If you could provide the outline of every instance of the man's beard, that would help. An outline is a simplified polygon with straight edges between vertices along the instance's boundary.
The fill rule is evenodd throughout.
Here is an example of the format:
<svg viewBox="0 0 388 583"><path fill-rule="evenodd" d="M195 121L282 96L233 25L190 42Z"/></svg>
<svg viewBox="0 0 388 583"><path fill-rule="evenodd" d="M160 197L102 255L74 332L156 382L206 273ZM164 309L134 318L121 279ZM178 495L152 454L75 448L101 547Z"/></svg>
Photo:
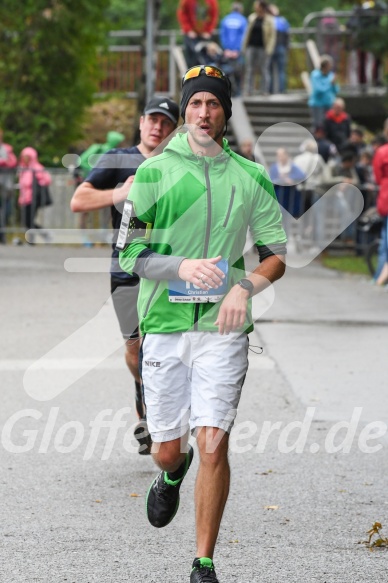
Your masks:
<svg viewBox="0 0 388 583"><path fill-rule="evenodd" d="M205 148L205 149L214 147L215 146L222 147L218 143L219 138L224 135L224 128L220 129L214 137L199 133L197 136L197 129L190 131L190 134L195 143L200 146ZM198 127L199 131L201 129Z"/></svg>

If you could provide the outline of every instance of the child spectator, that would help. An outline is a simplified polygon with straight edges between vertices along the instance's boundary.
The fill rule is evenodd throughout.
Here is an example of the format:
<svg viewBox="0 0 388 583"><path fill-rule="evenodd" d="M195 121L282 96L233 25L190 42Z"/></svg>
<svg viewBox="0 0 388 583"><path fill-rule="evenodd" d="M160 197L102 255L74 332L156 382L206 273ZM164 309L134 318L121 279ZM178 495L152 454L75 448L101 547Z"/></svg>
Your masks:
<svg viewBox="0 0 388 583"><path fill-rule="evenodd" d="M26 147L21 152L19 160L19 181L20 193L18 203L21 208L22 221L26 229L41 229L41 226L35 222L35 216L38 209L37 193L39 186L44 187L51 185L51 176L38 161L38 155L36 150L31 147ZM48 238L48 233L42 231L42 236L46 241ZM34 243L34 237L32 236L29 242Z"/></svg>

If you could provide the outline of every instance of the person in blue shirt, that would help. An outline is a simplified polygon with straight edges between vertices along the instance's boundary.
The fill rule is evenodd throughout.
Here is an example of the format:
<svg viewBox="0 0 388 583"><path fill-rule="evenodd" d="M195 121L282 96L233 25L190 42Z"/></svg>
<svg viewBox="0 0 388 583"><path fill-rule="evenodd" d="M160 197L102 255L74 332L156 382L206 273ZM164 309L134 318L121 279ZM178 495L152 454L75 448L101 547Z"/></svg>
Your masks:
<svg viewBox="0 0 388 583"><path fill-rule="evenodd" d="M278 6L270 5L269 9L274 17L275 28L276 32L276 45L270 61L270 93L283 93L286 91L287 81L287 75L286 73L289 47L289 33L290 25L286 18L280 15Z"/></svg>
<svg viewBox="0 0 388 583"><path fill-rule="evenodd" d="M313 129L323 125L326 114L332 106L339 91L339 87L336 83L336 74L332 71L333 65L333 59L328 55L322 55L320 59L320 68L312 71L310 75L311 93L308 102L311 110Z"/></svg>
<svg viewBox="0 0 388 583"><path fill-rule="evenodd" d="M233 93L236 96L241 95L242 76L243 72L244 60L242 53L241 54L242 43L247 26L247 20L243 13L243 5L239 2L234 2L231 7L231 12L223 18L220 24L220 40L223 51L224 63L228 63L232 79Z"/></svg>

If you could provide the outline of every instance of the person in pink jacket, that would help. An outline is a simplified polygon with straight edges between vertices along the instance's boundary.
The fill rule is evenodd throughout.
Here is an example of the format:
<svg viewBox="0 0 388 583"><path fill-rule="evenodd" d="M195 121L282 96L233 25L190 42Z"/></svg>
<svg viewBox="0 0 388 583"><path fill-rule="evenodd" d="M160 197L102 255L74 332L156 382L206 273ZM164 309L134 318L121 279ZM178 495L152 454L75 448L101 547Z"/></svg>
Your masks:
<svg viewBox="0 0 388 583"><path fill-rule="evenodd" d="M13 191L14 179L14 169L17 164L17 159L14 153L11 145L3 142L3 131L0 127L0 243L6 243L5 231L11 211L11 199Z"/></svg>
<svg viewBox="0 0 388 583"><path fill-rule="evenodd" d="M21 208L22 222L27 229L40 229L41 227L35 223L35 217L38 206L36 202L36 197L37 185L44 186L49 186L51 182L51 176L39 162L37 151L31 147L26 147L21 152L19 160L19 181L20 193L18 201ZM47 238L47 233L42 233L43 238Z"/></svg>

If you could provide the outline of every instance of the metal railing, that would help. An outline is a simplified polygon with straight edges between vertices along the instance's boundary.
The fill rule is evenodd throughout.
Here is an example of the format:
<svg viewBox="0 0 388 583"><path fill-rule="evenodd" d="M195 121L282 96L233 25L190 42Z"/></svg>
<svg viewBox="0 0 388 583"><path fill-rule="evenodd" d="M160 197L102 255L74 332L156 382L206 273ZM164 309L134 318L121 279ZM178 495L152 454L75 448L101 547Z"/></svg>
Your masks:
<svg viewBox="0 0 388 583"><path fill-rule="evenodd" d="M49 242L55 244L101 245L112 243L112 230L109 208L86 213L73 213L70 209L70 201L75 189L74 177L66 169L48 169L52 179L50 190L53 205L37 210L36 221L43 229L35 232L43 236L34 238L36 243ZM304 219L297 222L291 222L285 217L284 224L290 238L290 247L295 246L293 251L302 253L323 240L330 242L341 232L340 225L341 218L339 214L336 196L332 196L323 214L322 208L317 212L305 213L319 197L302 186L287 188L287 194L282 187L277 187L279 201L295 216L304 216ZM3 243L18 244L25 242L26 228L23 223L23 212L18 203L19 189L15 180L9 190L0 190L0 213L2 219L0 233ZM340 237L336 244L351 250L362 249L369 241L367 234L362 240L355 224L346 238ZM366 202L365 209L375 204L377 189ZM17 174L13 172L9 176L14 180ZM31 241L32 237L27 234L27 240Z"/></svg>
<svg viewBox="0 0 388 583"><path fill-rule="evenodd" d="M54 241L83 244L101 242L109 242L111 229L110 216L110 209L104 209L87 213L73 213L70 208L70 201L76 187L72 174L67 170L59 168L48 169L52 179L49 189L53 204L36 210L35 222L45 230L70 230L72 235L65 238L63 232L59 238L55 237ZM9 244L13 242L16 244L24 241L26 229L23 218L23 208L18 204L19 194L19 186L17 180L17 169L7 173L7 184L4 188L4 182L0 184L0 242ZM85 231L82 226L91 231ZM98 230L104 230L102 235ZM4 172L0 176L4 178Z"/></svg>
<svg viewBox="0 0 388 583"><path fill-rule="evenodd" d="M355 89L358 84L355 75L354 55L349 53L351 33L346 27L346 23L352 15L352 11L339 11L331 13L323 11L308 14L305 18L302 27L294 27L289 30L291 40L288 58L288 90L304 91L304 85L302 81L302 72L311 70L314 64L305 45L310 39L316 43L319 54L330 53L334 59L338 80L342 87ZM102 79L98 93L103 94L118 92L125 94L129 97L137 97L139 85L142 81L142 57L141 46L142 30L124 30L120 31L111 31L109 35L109 50L99 57L102 70ZM155 93L177 96L179 88L178 80L181 75L179 68L180 58L182 54L183 38L180 30L160 30L158 34L155 80ZM338 28L334 30L327 30L321 24L327 17L332 17L338 21ZM387 62L382 65L387 73ZM217 30L214 37L217 41Z"/></svg>
<svg viewBox="0 0 388 583"><path fill-rule="evenodd" d="M142 57L140 40L142 36L142 31L134 30L125 30L123 31L112 31L109 36L109 50L100 56L100 65L102 70L99 94L103 95L109 93L123 93L129 97L137 97L139 85L142 81ZM182 33L177 30L160 30L158 36L155 81L155 93L164 94L176 97L179 90L179 82L182 72L179 64L181 60L183 41ZM303 28L291 28L291 41L289 55L288 73L291 84L291 89L302 90L303 86L301 79L301 72L307 68L307 58L305 48L305 33L315 29ZM217 30L214 36L217 40Z"/></svg>

